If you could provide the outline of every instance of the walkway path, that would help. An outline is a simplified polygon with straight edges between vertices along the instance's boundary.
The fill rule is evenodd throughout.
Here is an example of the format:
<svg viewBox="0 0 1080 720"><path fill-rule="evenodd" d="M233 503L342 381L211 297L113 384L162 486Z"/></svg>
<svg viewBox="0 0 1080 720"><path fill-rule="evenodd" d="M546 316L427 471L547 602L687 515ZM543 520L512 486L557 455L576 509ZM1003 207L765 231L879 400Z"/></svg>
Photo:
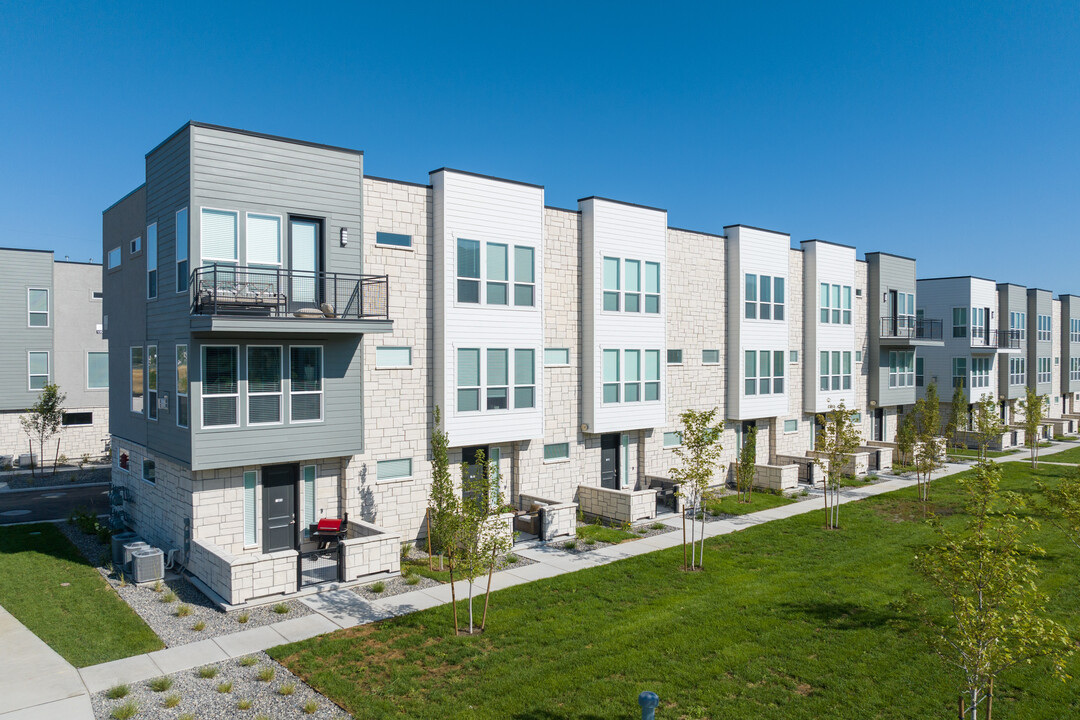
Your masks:
<svg viewBox="0 0 1080 720"><path fill-rule="evenodd" d="M121 683L130 684L233 658L342 629L448 604L452 598L449 583L369 602L349 589L332 590L300 599L317 614L76 670L0 607L0 647L5 648L0 660L0 720L93 720L88 693L100 692ZM536 562L519 568L512 567L493 574L493 591L681 545L681 532L672 532L576 554L538 543L515 553ZM705 524L706 538L727 534L772 521L822 510L821 502L808 500ZM840 503L847 503L913 486L916 480L878 473L883 482L842 490ZM948 463L933 475L934 480L970 468L968 464ZM1076 446L1057 442L1040 454L1040 458ZM468 593L467 581L458 581L454 587L459 598ZM681 528L681 518L674 516L660 521L673 528ZM994 459L998 462L1025 461L1027 457L1019 454Z"/></svg>

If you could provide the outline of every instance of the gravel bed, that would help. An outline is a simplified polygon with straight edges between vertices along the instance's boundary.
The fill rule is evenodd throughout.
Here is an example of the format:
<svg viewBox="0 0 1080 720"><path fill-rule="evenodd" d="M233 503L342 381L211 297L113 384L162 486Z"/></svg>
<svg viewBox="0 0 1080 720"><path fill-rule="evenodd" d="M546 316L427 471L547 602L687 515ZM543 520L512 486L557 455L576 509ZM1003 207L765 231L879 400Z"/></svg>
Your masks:
<svg viewBox="0 0 1080 720"><path fill-rule="evenodd" d="M354 587L353 591L366 600L373 601L391 597L416 590L420 590L444 584L440 581L414 573L415 584L409 585L404 577L398 576L382 580L384 588L382 592L376 593L370 589L374 583ZM514 553L509 553L516 558L513 563L505 562L505 555L495 570L527 566L535 563L535 561ZM412 548L407 559L426 560L428 556L426 552ZM478 581L486 582L486 574L483 579L478 579Z"/></svg>
<svg viewBox="0 0 1080 720"><path fill-rule="evenodd" d="M5 487L9 489L23 489L111 482L111 466L89 466L80 470L76 468L68 468L60 469L53 475L50 467L38 471L36 477L28 472L10 472L0 473L0 488Z"/></svg>
<svg viewBox="0 0 1080 720"><path fill-rule="evenodd" d="M300 718L319 720L333 720L350 717L342 709L311 688L281 665L262 652L251 655L258 662L248 667L240 665L240 658L227 660L212 666L218 668L217 676L208 679L199 677L197 669L182 671L169 676L173 685L167 690L157 693L151 688L149 680L129 685L129 693L124 699L109 699L106 691L91 695L93 713L98 720L109 720L114 709L128 702L133 702L139 707L135 718L155 718L178 720L183 716L204 720L223 718L242 718L249 720ZM256 676L262 667L274 670L274 678L267 682L260 681ZM179 703L173 708L165 708L166 697L179 695ZM278 689L290 684L295 687L291 695L281 695ZM217 691L220 684L232 682L231 691L226 693ZM302 709L307 702L315 702L316 710L309 714ZM239 709L238 702L251 701L251 707L245 710Z"/></svg>
<svg viewBox="0 0 1080 720"><path fill-rule="evenodd" d="M549 547L555 547L570 553L577 554L589 552L612 545L629 543L655 536L672 532L676 529L666 525L661 529L655 529L651 527L658 521L649 521L649 523L633 527L634 531L645 529L645 533L639 535L635 538L625 540L621 543L609 543L597 541L590 545L586 544L583 540L572 538L566 540L549 543ZM567 547L568 542L575 542L575 547Z"/></svg>
<svg viewBox="0 0 1080 720"><path fill-rule="evenodd" d="M172 647L245 630L311 614L312 610L301 602L294 600L226 613L217 608L209 598L182 576L168 571L159 592L149 585L137 586L121 580L118 574L111 572L105 565L109 560L109 548L98 542L96 536L86 535L71 525L62 522L58 527L92 563L120 596L154 631L168 647ZM187 607L191 613L183 617L176 615L181 606ZM280 614L273 608L282 604L288 611ZM165 602L170 592L177 598L173 601ZM203 630L195 630L194 626L201 621ZM246 615L246 622L239 622Z"/></svg>

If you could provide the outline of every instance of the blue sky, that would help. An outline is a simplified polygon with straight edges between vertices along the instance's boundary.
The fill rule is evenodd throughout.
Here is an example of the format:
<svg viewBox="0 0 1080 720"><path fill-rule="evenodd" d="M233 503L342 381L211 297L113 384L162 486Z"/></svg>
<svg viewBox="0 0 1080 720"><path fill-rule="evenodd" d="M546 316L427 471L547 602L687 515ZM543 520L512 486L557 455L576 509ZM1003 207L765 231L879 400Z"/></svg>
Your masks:
<svg viewBox="0 0 1080 720"><path fill-rule="evenodd" d="M425 182L429 170L445 165L544 185L547 204L574 208L577 198L593 194L667 208L670 225L719 233L724 225L741 223L791 232L794 241L816 238L917 257L920 276L971 274L1080 294L1080 4L1071 2L739 3L340 3L17 3L0 0L0 246L54 248L60 258L100 260L100 211L142 182L144 153L189 119L362 149L369 174Z"/></svg>

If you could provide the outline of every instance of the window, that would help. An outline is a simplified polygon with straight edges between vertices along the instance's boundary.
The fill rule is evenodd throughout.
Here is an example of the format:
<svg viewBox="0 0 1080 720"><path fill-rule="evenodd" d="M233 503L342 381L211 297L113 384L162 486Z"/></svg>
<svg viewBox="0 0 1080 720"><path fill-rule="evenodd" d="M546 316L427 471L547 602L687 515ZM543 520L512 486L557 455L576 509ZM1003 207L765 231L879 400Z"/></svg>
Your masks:
<svg viewBox="0 0 1080 720"><path fill-rule="evenodd" d="M971 386L973 389L978 388L985 388L989 387L990 381L991 358L983 357L971 358L971 369L972 377Z"/></svg>
<svg viewBox="0 0 1080 720"><path fill-rule="evenodd" d="M176 347L176 366L177 426L185 428L189 427L189 400L188 377L188 345L179 343Z"/></svg>
<svg viewBox="0 0 1080 720"><path fill-rule="evenodd" d="M108 356L108 352L87 352L87 389L107 389L109 386L109 377Z"/></svg>
<svg viewBox="0 0 1080 720"><path fill-rule="evenodd" d="M189 247L188 208L183 208L175 214L175 246L176 268L176 293L187 292L190 272L188 259Z"/></svg>
<svg viewBox="0 0 1080 720"><path fill-rule="evenodd" d="M851 422L856 425L861 424L862 420L861 412L857 412L852 415Z"/></svg>
<svg viewBox="0 0 1080 720"><path fill-rule="evenodd" d="M239 425L238 346L203 346L202 351L202 427L233 427Z"/></svg>
<svg viewBox="0 0 1080 720"><path fill-rule="evenodd" d="M257 475L256 471L245 471L243 475L244 488L243 495L244 541L245 547L251 547L257 545L257 530L256 497Z"/></svg>
<svg viewBox="0 0 1080 720"><path fill-rule="evenodd" d="M544 462L556 462L569 460L569 443L544 444Z"/></svg>
<svg viewBox="0 0 1080 720"><path fill-rule="evenodd" d="M838 284L820 283L820 319L822 323L831 324L852 324L852 286L842 286Z"/></svg>
<svg viewBox="0 0 1080 720"><path fill-rule="evenodd" d="M290 402L291 408L290 419L294 422L322 421L322 401L323 389L322 346L292 346L290 350Z"/></svg>
<svg viewBox="0 0 1080 720"><path fill-rule="evenodd" d="M73 426L88 426L93 424L93 412L62 412L62 426L68 427Z"/></svg>
<svg viewBox="0 0 1080 720"><path fill-rule="evenodd" d="M715 350L702 350L702 363L708 365L719 364L719 350L713 349Z"/></svg>
<svg viewBox="0 0 1080 720"><path fill-rule="evenodd" d="M570 364L568 348L547 348L544 352L544 363L546 367L552 367L567 366Z"/></svg>
<svg viewBox="0 0 1080 720"><path fill-rule="evenodd" d="M1080 357L1072 357L1070 360L1070 381L1080 381Z"/></svg>
<svg viewBox="0 0 1080 720"><path fill-rule="evenodd" d="M238 256L237 251L237 239L238 217L236 212L207 209L203 208L201 212L201 256L204 263L208 260L226 264L236 264Z"/></svg>
<svg viewBox="0 0 1080 720"><path fill-rule="evenodd" d="M660 400L660 350L645 350L645 370L644 374L645 386L645 395L644 400L648 402Z"/></svg>
<svg viewBox="0 0 1080 720"><path fill-rule="evenodd" d="M603 403L617 403L620 399L620 350L605 349L602 354L603 360L602 364L603 380Z"/></svg>
<svg viewBox="0 0 1080 720"><path fill-rule="evenodd" d="M509 351L505 349L489 349L486 351L487 363L486 388L486 410L506 410L509 406Z"/></svg>
<svg viewBox="0 0 1080 720"><path fill-rule="evenodd" d="M535 251L532 247L515 246L514 251L514 305L521 307L533 307L535 300L535 270L534 265Z"/></svg>
<svg viewBox="0 0 1080 720"><path fill-rule="evenodd" d="M757 275L748 273L745 277L744 290L744 317L748 319L784 320L785 284L784 278L765 275Z"/></svg>
<svg viewBox="0 0 1080 720"><path fill-rule="evenodd" d="M663 436L663 447L668 448L677 447L682 445L682 436L680 432L676 431L674 432L665 432Z"/></svg>
<svg viewBox="0 0 1080 720"><path fill-rule="evenodd" d="M1009 358L1009 386L1015 386L1019 385L1021 386L1026 384L1026 358L1013 356Z"/></svg>
<svg viewBox="0 0 1080 720"><path fill-rule="evenodd" d="M620 260L616 258L604 257L603 262L603 310L608 311L620 311L620 292L621 287L620 278Z"/></svg>
<svg viewBox="0 0 1080 720"><path fill-rule="evenodd" d="M857 363L861 363L862 361L862 351L855 351L855 362Z"/></svg>
<svg viewBox="0 0 1080 720"><path fill-rule="evenodd" d="M156 345L149 345L147 348L146 361L147 370L146 374L147 380L147 413L148 419L157 421L158 417L158 389L157 385L158 375L157 371L158 367L158 354Z"/></svg>
<svg viewBox="0 0 1080 720"><path fill-rule="evenodd" d="M282 220L281 216L249 213L246 216L246 264L250 266L282 266Z"/></svg>
<svg viewBox="0 0 1080 720"><path fill-rule="evenodd" d="M680 349L669 349L667 352L667 364L681 365L683 361L683 351Z"/></svg>
<svg viewBox="0 0 1080 720"><path fill-rule="evenodd" d="M144 405L144 349L140 346L130 348L130 382L131 404L130 408L132 412L142 413Z"/></svg>
<svg viewBox="0 0 1080 720"><path fill-rule="evenodd" d="M1046 384L1051 383L1052 376L1051 363L1051 357L1038 357L1037 360L1038 365L1037 384Z"/></svg>
<svg viewBox="0 0 1080 720"><path fill-rule="evenodd" d="M791 350L789 353L789 363L798 363L799 354L798 350Z"/></svg>
<svg viewBox="0 0 1080 720"><path fill-rule="evenodd" d="M158 243L157 242L157 223L153 223L147 226L147 258L146 262L147 272L147 298L152 299L156 298L158 293L157 278Z"/></svg>
<svg viewBox="0 0 1080 720"><path fill-rule="evenodd" d="M377 462L377 482L385 482L393 480L400 480L412 478L412 458L402 458L400 459L385 460Z"/></svg>
<svg viewBox="0 0 1080 720"><path fill-rule="evenodd" d="M915 363L915 385L918 387L924 387L924 359L920 357L917 357Z"/></svg>
<svg viewBox="0 0 1080 720"><path fill-rule="evenodd" d="M514 405L515 409L535 407L535 351L531 349L514 349Z"/></svg>
<svg viewBox="0 0 1080 720"><path fill-rule="evenodd" d="M645 296L645 312L651 314L658 314L660 311L660 264L655 262L645 262L645 282L644 286Z"/></svg>
<svg viewBox="0 0 1080 720"><path fill-rule="evenodd" d="M1037 341L1052 342L1052 318L1048 315L1037 315L1038 329Z"/></svg>
<svg viewBox="0 0 1080 720"><path fill-rule="evenodd" d="M122 259L122 254L120 246L112 249L108 253L108 262L107 266L110 270L120 266Z"/></svg>
<svg viewBox="0 0 1080 720"><path fill-rule="evenodd" d="M408 368L412 367L411 353L411 347L379 346L375 349L376 358L375 360L376 368Z"/></svg>
<svg viewBox="0 0 1080 720"><path fill-rule="evenodd" d="M467 303L480 303L479 289L480 267L480 243L477 241L459 238L457 242L457 296L458 302Z"/></svg>
<svg viewBox="0 0 1080 720"><path fill-rule="evenodd" d="M376 232L376 245L381 246L388 246L406 248L412 248L412 236L410 235L385 232Z"/></svg>
<svg viewBox="0 0 1080 720"><path fill-rule="evenodd" d="M952 376L954 388L967 388L967 358L963 357L955 357L952 361Z"/></svg>
<svg viewBox="0 0 1080 720"><path fill-rule="evenodd" d="M968 310L964 307L955 307L952 309L953 325L953 337L967 337L967 318Z"/></svg>
<svg viewBox="0 0 1080 720"><path fill-rule="evenodd" d="M986 333L986 318L987 308L971 308L970 316L971 320L971 335L972 339L979 339L984 341L988 340Z"/></svg>
<svg viewBox="0 0 1080 720"><path fill-rule="evenodd" d="M624 297L624 309L628 312L641 312L641 265L640 261L628 259L624 261L625 286L626 290Z"/></svg>
<svg viewBox="0 0 1080 720"><path fill-rule="evenodd" d="M1080 318L1070 318L1070 343L1080 343Z"/></svg>
<svg viewBox="0 0 1080 720"><path fill-rule="evenodd" d="M785 434L790 434L798 432L798 421L794 419L789 420L785 420L784 423L783 430Z"/></svg>
<svg viewBox="0 0 1080 720"><path fill-rule="evenodd" d="M915 328L915 319L917 314L915 307L915 294L899 292L896 296L897 333L904 330L911 330Z"/></svg>
<svg viewBox="0 0 1080 720"><path fill-rule="evenodd" d="M49 289L28 288L28 327L49 327L50 323L49 302Z"/></svg>
<svg viewBox="0 0 1080 720"><path fill-rule="evenodd" d="M744 351L744 395L755 395L780 394L784 392L784 360L786 353L782 351Z"/></svg>
<svg viewBox="0 0 1080 720"><path fill-rule="evenodd" d="M148 459L144 459L142 462L142 479L147 482L154 483L156 482L156 464L154 460Z"/></svg>
<svg viewBox="0 0 1080 720"><path fill-rule="evenodd" d="M848 390L852 387L851 364L851 351L820 351L820 379L819 390L826 391ZM890 388L892 385L892 368L890 368ZM898 353L890 353L890 359Z"/></svg>
<svg viewBox="0 0 1080 720"><path fill-rule="evenodd" d="M141 237L136 237L130 241L130 254L135 255L141 251Z"/></svg>
<svg viewBox="0 0 1080 720"><path fill-rule="evenodd" d="M757 319L757 275L749 273L745 275L744 290L744 317L747 319Z"/></svg>
<svg viewBox="0 0 1080 720"><path fill-rule="evenodd" d="M624 350L624 371L623 398L624 402L638 402L641 398L641 387L640 383L641 375L641 367L640 363L641 359L639 350Z"/></svg>
<svg viewBox="0 0 1080 720"><path fill-rule="evenodd" d="M472 347L467 349L458 349L457 356L457 412L474 412L479 411L480 383L480 350Z"/></svg>
<svg viewBox="0 0 1080 720"><path fill-rule="evenodd" d="M507 305L509 301L508 294L508 265L509 261L507 244L486 243L487 257L486 303L490 305Z"/></svg>
<svg viewBox="0 0 1080 720"><path fill-rule="evenodd" d="M247 405L249 425L277 424L282 422L282 381L283 373L282 364L283 356L281 346L247 346L247 364L248 392Z"/></svg>
<svg viewBox="0 0 1080 720"><path fill-rule="evenodd" d="M1014 332L1012 333L1021 340L1026 340L1026 313L1020 312L1015 312L1009 311L1009 330ZM1041 321L1040 323L1040 331L1041 329Z"/></svg>
<svg viewBox="0 0 1080 720"><path fill-rule="evenodd" d="M301 469L301 505L302 521L305 537L309 535L310 525L315 523L315 511L316 481L317 469L315 465L303 465Z"/></svg>
<svg viewBox="0 0 1080 720"><path fill-rule="evenodd" d="M914 351L890 351L889 356L890 363L889 378L889 388L913 387L916 383L916 375L914 355Z"/></svg>

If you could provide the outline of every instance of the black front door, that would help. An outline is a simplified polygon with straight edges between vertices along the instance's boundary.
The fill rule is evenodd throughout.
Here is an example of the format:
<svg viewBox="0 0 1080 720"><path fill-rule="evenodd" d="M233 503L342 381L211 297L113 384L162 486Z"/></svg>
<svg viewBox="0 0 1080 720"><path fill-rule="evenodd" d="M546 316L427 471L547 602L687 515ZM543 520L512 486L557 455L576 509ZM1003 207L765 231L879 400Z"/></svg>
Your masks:
<svg viewBox="0 0 1080 720"><path fill-rule="evenodd" d="M467 466L467 472L469 479L474 480L478 479L483 472L483 467L480 460L482 454L484 464L490 462L489 454L490 452L489 446L472 446L463 448L462 455L463 461ZM473 492L462 487L462 499L469 499L473 497Z"/></svg>
<svg viewBox="0 0 1080 720"><path fill-rule="evenodd" d="M620 484L620 475L619 456L620 434L603 434L601 438L601 487L619 490Z"/></svg>
<svg viewBox="0 0 1080 720"><path fill-rule="evenodd" d="M298 469L298 465L279 465L262 468L263 490L263 550L268 553L297 547L296 520L296 502Z"/></svg>
<svg viewBox="0 0 1080 720"><path fill-rule="evenodd" d="M875 410L874 415L873 436L874 440L880 442L884 441L884 408L879 408Z"/></svg>

